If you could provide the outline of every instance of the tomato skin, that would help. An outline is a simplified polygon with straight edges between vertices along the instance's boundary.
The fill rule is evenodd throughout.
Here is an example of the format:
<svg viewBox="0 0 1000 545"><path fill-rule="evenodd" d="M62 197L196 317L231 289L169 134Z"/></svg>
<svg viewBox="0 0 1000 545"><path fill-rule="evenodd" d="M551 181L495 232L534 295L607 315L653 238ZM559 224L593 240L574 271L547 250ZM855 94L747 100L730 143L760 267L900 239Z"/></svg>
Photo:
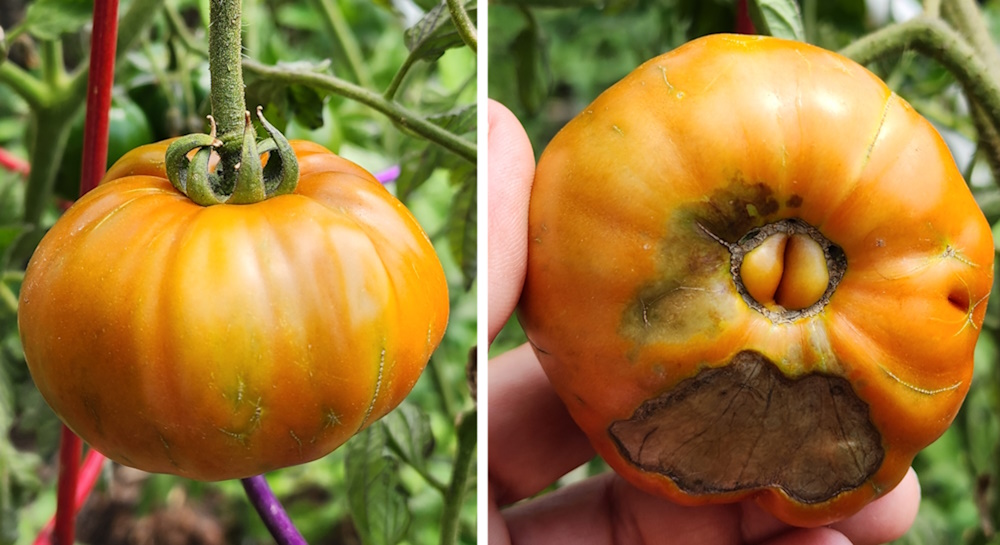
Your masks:
<svg viewBox="0 0 1000 545"><path fill-rule="evenodd" d="M320 458L396 406L412 388L445 331L449 305L445 276L432 246L412 215L370 173L312 143L292 142L303 167L296 192L250 205L197 206L171 186L162 168L166 142L135 149L112 168L100 186L79 200L45 237L30 261L22 288L19 325L29 369L41 393L67 425L98 450L121 463L148 471L170 473L201 480L240 478Z"/></svg>
<svg viewBox="0 0 1000 545"><path fill-rule="evenodd" d="M518 315L547 375L574 418L609 464L634 485L686 505L732 502L752 498L783 521L802 526L819 526L850 515L899 484L916 453L946 431L970 386L974 349L992 283L993 245L989 227L954 164L948 148L932 126L867 70L843 57L805 44L761 37L718 35L699 39L644 64L596 99L549 143L538 164L531 198L527 276ZM879 466L863 483L820 501L805 502L772 485L694 493L663 474L636 466L615 441L612 425L635 418L646 402L665 396L708 369L725 368L741 351L763 354L791 382L808 376L843 377L866 406L884 452ZM819 313L778 324L748 306L735 287L726 247L712 236L732 245L751 230L791 217L807 222L843 250L848 265L839 284Z"/></svg>

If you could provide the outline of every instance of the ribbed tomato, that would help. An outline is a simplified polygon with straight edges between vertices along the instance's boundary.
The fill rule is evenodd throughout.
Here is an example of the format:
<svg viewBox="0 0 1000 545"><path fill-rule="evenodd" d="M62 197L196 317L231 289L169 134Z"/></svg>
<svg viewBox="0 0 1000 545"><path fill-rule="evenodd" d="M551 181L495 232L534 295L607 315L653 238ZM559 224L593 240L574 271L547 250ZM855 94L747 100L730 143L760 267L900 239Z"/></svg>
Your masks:
<svg viewBox="0 0 1000 545"><path fill-rule="evenodd" d="M974 349L991 287L994 253L990 230L941 138L931 125L874 75L846 58L810 45L771 38L721 35L699 39L646 63L601 95L551 141L539 161L531 197L527 277L519 315L544 369L578 424L612 467L635 485L688 505L753 499L786 522L810 527L848 516L899 483L916 453L944 432L957 412L970 385Z"/></svg>
<svg viewBox="0 0 1000 545"><path fill-rule="evenodd" d="M445 275L432 246L410 212L364 169L309 142L292 142L301 167L297 191L253 204L196 206L166 180L163 164L167 142L136 148L113 166L100 186L79 200L46 235L28 265L21 293L19 325L29 371L45 399L74 432L110 458L133 467L205 480L240 478L322 457L396 406L410 391L444 333L449 305Z"/></svg>

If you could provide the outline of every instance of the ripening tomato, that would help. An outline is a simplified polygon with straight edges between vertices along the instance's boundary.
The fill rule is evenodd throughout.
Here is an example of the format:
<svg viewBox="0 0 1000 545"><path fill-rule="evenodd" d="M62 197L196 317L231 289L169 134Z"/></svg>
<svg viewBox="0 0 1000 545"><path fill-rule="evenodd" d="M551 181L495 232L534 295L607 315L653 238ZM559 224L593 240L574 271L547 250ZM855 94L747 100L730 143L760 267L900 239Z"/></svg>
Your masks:
<svg viewBox="0 0 1000 545"><path fill-rule="evenodd" d="M546 373L578 424L613 468L637 486L688 505L755 499L767 510L792 525L815 526L850 515L899 484L916 453L945 432L970 386L974 349L991 287L994 253L990 230L937 131L874 75L846 58L806 44L762 37L719 35L700 39L646 63L601 95L553 139L540 158L531 197L527 277L519 317Z"/></svg>
<svg viewBox="0 0 1000 545"><path fill-rule="evenodd" d="M199 206L177 191L166 178L163 164L167 143L139 147L113 166L100 186L80 199L45 236L28 266L21 293L19 324L28 367L43 397L74 432L110 458L133 467L205 480L240 478L322 457L396 406L409 392L444 334L450 304L443 269L427 237L405 207L364 169L309 142L292 142L301 170L296 192L252 204Z"/></svg>

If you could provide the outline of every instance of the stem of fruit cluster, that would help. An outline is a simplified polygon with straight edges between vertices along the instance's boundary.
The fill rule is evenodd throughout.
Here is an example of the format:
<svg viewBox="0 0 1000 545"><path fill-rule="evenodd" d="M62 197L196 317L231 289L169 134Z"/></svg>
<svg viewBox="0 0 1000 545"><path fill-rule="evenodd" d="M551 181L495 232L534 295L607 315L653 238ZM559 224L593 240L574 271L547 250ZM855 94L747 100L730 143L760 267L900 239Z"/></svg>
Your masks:
<svg viewBox="0 0 1000 545"><path fill-rule="evenodd" d="M246 108L242 70L242 29L241 20L242 2L238 0L213 0L210 4L210 18L209 47L210 61L212 114L217 125L219 139L224 143L220 153L223 157L230 153L235 159L233 164L238 163L243 144Z"/></svg>
<svg viewBox="0 0 1000 545"><path fill-rule="evenodd" d="M471 20L461 0L446 0L448 8L450 12L452 20L455 25L459 35L463 41L473 52L477 52L477 33L475 25Z"/></svg>
<svg viewBox="0 0 1000 545"><path fill-rule="evenodd" d="M1000 82L1000 49L993 42L985 20L976 3L972 0L950 0L943 5L943 15L969 42L986 65L991 81ZM988 113L984 111L982 106L970 100L973 104L972 111L972 118L978 134L979 144L983 150L995 180L1000 184L1000 125L991 122Z"/></svg>
<svg viewBox="0 0 1000 545"><path fill-rule="evenodd" d="M395 102L384 97L377 93L332 76L312 71L265 65L250 59L243 59L243 67L249 72L269 80L312 87L337 94L364 104L382 113L395 123L439 145L472 163L476 163L476 144L460 137L412 112Z"/></svg>
<svg viewBox="0 0 1000 545"><path fill-rule="evenodd" d="M272 491L263 475L242 479L241 481L249 499L278 545L307 545L305 540L298 531L283 508L280 502Z"/></svg>
<svg viewBox="0 0 1000 545"><path fill-rule="evenodd" d="M440 545L452 545L458 542L458 537L460 526L460 511L468 486L470 471L476 448L477 436L477 411L474 409L460 415L457 425L457 433L458 449L453 467L452 475L449 487L446 493L442 516L442 521Z"/></svg>
<svg viewBox="0 0 1000 545"><path fill-rule="evenodd" d="M1000 81L993 79L989 68L964 38L941 20L919 17L902 23L883 28L860 39L842 50L842 54L861 64L867 64L879 58L909 49L914 49L940 62L959 82L968 95L981 107L993 125L1000 127Z"/></svg>

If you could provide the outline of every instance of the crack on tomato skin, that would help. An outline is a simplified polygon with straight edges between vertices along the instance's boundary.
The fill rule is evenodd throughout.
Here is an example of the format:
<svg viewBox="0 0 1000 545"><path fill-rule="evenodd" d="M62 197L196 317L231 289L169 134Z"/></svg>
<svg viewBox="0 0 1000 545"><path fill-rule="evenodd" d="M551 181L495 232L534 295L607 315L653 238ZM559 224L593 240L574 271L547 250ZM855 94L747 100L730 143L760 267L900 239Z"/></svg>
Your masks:
<svg viewBox="0 0 1000 545"><path fill-rule="evenodd" d="M172 454L170 445L163 433L157 430L157 434L162 445L163 445L165 453L170 464L176 468L180 469L181 467L173 457Z"/></svg>
<svg viewBox="0 0 1000 545"><path fill-rule="evenodd" d="M302 442L299 438L295 433L294 430L288 429L289 433L295 442L296 442L299 456L301 457L303 453L302 446Z"/></svg>
<svg viewBox="0 0 1000 545"><path fill-rule="evenodd" d="M921 394L930 396L955 390L961 387L962 383L961 381L951 385L935 389L925 389L909 383L896 375L880 364L879 369L883 371L890 378L905 387L913 391Z"/></svg>
<svg viewBox="0 0 1000 545"><path fill-rule="evenodd" d="M378 371L374 391L372 395L372 399L362 420L361 427L364 427L368 420L378 399L383 378L383 373L385 365L386 350L384 341L382 349L381 347L378 367Z"/></svg>

